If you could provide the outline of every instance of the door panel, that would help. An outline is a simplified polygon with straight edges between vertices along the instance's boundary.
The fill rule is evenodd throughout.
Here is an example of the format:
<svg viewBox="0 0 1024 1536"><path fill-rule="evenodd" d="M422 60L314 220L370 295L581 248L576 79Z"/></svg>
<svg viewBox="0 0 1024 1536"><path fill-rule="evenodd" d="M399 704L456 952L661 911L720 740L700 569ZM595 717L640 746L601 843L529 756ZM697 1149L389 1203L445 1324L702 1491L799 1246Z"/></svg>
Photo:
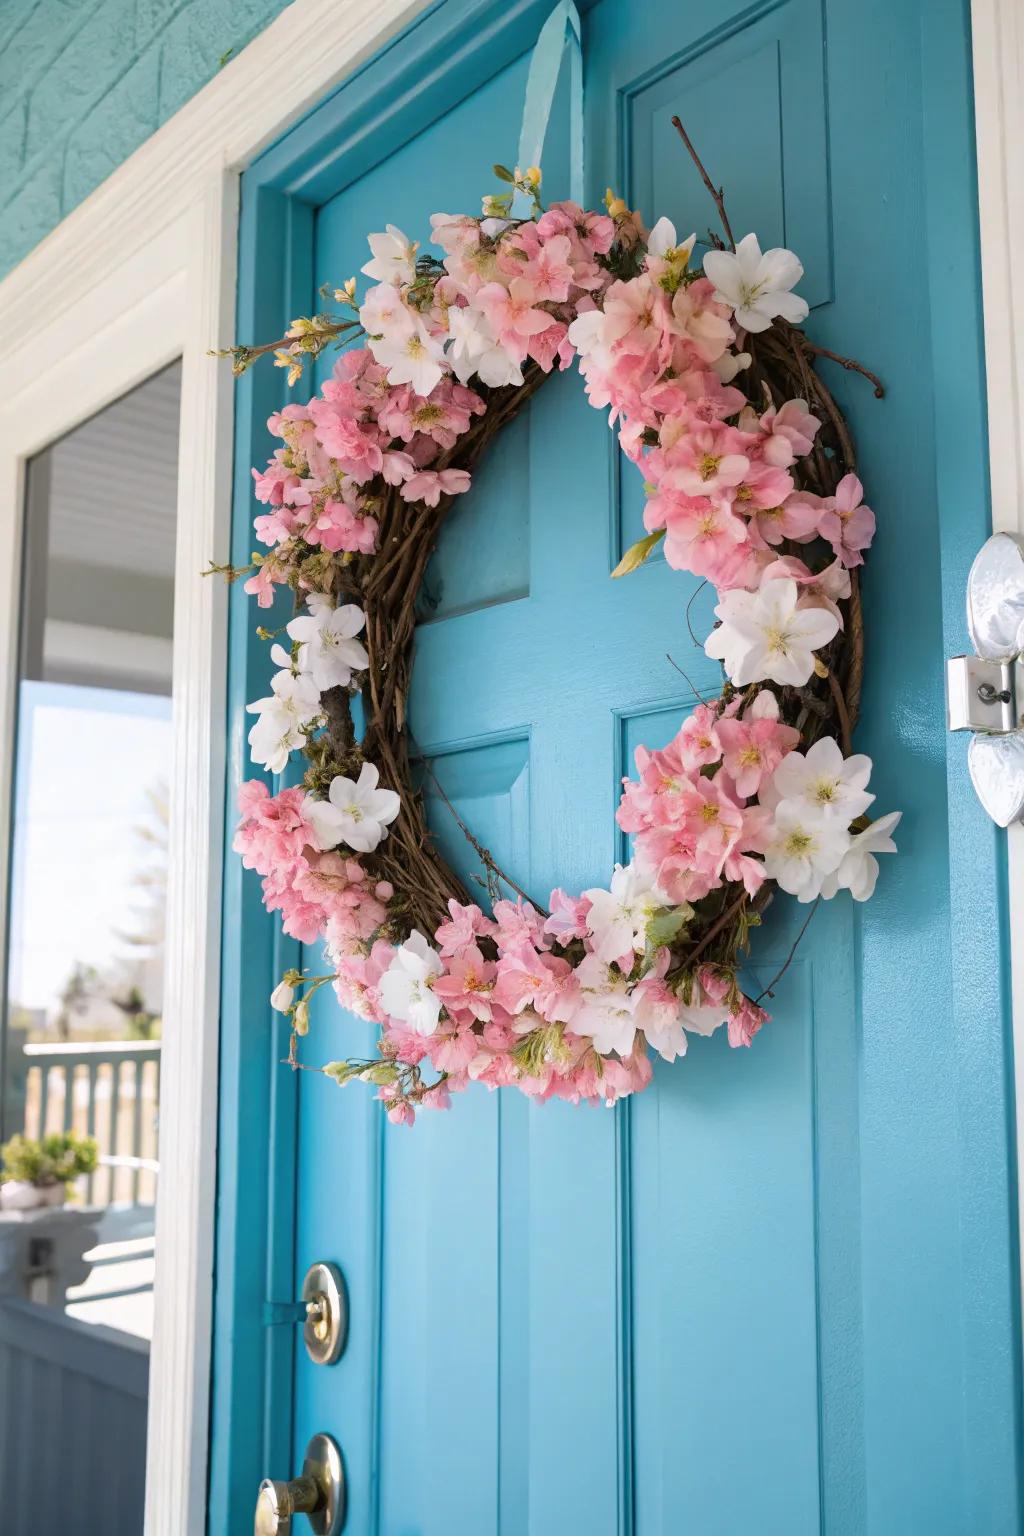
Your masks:
<svg viewBox="0 0 1024 1536"><path fill-rule="evenodd" d="M293 1464L313 1431L334 1432L346 1455L351 1531L389 1536L547 1536L567 1532L713 1536L917 1536L1017 1530L1015 1315L994 1307L984 1414L970 1407L963 1203L970 1197L962 1156L952 985L934 382L942 368L922 253L928 159L918 0L790 0L664 8L649 0L598 0L584 16L589 202L612 182L651 220L666 212L684 234L712 223L715 212L668 120L678 111L727 198L735 232L790 245L804 260L813 338L860 357L887 380L883 404L861 380L837 373L833 385L860 442L862 473L881 528L867 576L868 682L858 745L875 756L879 804L907 807L900 848L868 909L841 900L821 908L773 996L773 1021L747 1053L697 1038L683 1063L657 1065L652 1088L610 1112L532 1105L511 1092L471 1091L409 1133L389 1128L367 1092L299 1074L294 1283L315 1258L338 1261L350 1288L351 1338L340 1364L324 1371L296 1352ZM419 749L473 833L540 902L557 883L576 891L604 881L627 851L613 818L636 744L662 745L717 674L691 637L710 628L710 594L657 558L622 583L608 573L639 527L643 489L574 374L552 379L502 438L445 527L422 594L410 720ZM343 280L366 260L365 234L391 221L422 239L432 211L471 211L517 143L528 57L503 62L484 42L456 67L447 94L424 75L433 120L399 133L315 211L311 288ZM749 981L760 992L783 964L807 911L780 899L755 938ZM319 993L306 1052L320 1060L356 1053L373 1033ZM999 1296L1014 1294L1008 1201L977 1224ZM476 878L475 856L427 779L431 826L464 879ZM546 196L565 194L566 104L557 101L545 161ZM975 1096L1005 1117L1005 1062L990 1060ZM986 1182L1007 1189L1006 1135L994 1139ZM406 65L400 48L374 65L382 93ZM944 69L968 68L951 29Z"/></svg>

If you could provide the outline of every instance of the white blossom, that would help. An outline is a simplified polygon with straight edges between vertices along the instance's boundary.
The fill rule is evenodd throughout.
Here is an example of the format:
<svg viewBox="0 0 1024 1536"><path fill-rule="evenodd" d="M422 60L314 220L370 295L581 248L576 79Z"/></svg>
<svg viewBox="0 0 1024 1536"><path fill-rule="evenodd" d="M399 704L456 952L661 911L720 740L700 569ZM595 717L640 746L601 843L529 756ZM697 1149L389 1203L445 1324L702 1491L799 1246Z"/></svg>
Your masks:
<svg viewBox="0 0 1024 1536"><path fill-rule="evenodd" d="M401 805L400 797L395 791L379 788L379 772L372 763L363 763L357 782L339 774L333 778L326 801L307 794L303 803L302 815L310 826L318 848L325 851L343 844L355 852L371 852L387 835L387 827L398 815Z"/></svg>
<svg viewBox="0 0 1024 1536"><path fill-rule="evenodd" d="M393 284L385 283L376 286L367 291L359 313L359 321L369 338L392 337L409 334L414 328L414 317L397 288Z"/></svg>
<svg viewBox="0 0 1024 1536"><path fill-rule="evenodd" d="M721 660L731 681L739 687L762 680L802 687L814 672L814 652L830 642L840 627L834 614L819 608L797 608L799 590L793 578L782 578L765 581L758 591L731 590L723 594L714 612L721 621L704 643L707 655Z"/></svg>
<svg viewBox="0 0 1024 1536"><path fill-rule="evenodd" d="M315 593L306 600L311 613L297 617L287 624L288 635L300 644L296 663L300 671L308 674L321 692L331 688L347 686L354 672L364 670L370 662L362 642L354 638L364 628L365 616L363 610L353 603L335 607L330 597Z"/></svg>
<svg viewBox="0 0 1024 1536"><path fill-rule="evenodd" d="M389 382L394 385L409 384L417 395L428 396L444 375L444 358L441 343L432 336L418 316L410 315L412 323L408 329L402 328L369 340L370 349L378 362L387 369Z"/></svg>
<svg viewBox="0 0 1024 1536"><path fill-rule="evenodd" d="M367 240L374 258L360 269L367 276L381 283L411 283L415 278L415 253L419 244L409 240L402 231L392 224L387 224L385 233L369 234Z"/></svg>
<svg viewBox="0 0 1024 1536"><path fill-rule="evenodd" d="M380 979L379 990L383 1008L392 1019L406 1023L421 1035L433 1035L436 1031L442 1005L441 1000L431 988L429 983L443 971L442 959L419 930L414 930L404 944L397 948L389 966Z"/></svg>
<svg viewBox="0 0 1024 1536"><path fill-rule="evenodd" d="M830 899L840 888L848 889L855 900L866 901L873 895L879 871L877 853L897 852L896 846L891 835L900 822L902 813L896 812L879 818L862 832L855 835L836 872L825 879L822 886L822 895Z"/></svg>
<svg viewBox="0 0 1024 1536"><path fill-rule="evenodd" d="M845 759L837 742L830 736L818 740L804 753L796 751L787 754L759 795L759 800L770 807L783 802L798 804L802 812L835 820L845 828L872 804L875 797L866 790L872 767L872 759L864 754L855 754Z"/></svg>
<svg viewBox="0 0 1024 1536"><path fill-rule="evenodd" d="M582 359L593 362L599 369L606 371L614 365L614 358L611 348L615 339L610 323L603 310L596 307L577 315L568 328L568 339Z"/></svg>
<svg viewBox="0 0 1024 1536"><path fill-rule="evenodd" d="M581 987L581 1006L572 1019L573 1034L590 1037L597 1052L604 1056L615 1050L623 1058L632 1050L637 1029L634 996L624 976L610 968L595 952L585 956L576 969L576 975Z"/></svg>
<svg viewBox="0 0 1024 1536"><path fill-rule="evenodd" d="M739 325L749 332L760 332L768 329L773 319L779 316L795 324L805 320L809 311L806 301L790 291L804 274L802 264L793 253L783 248L773 248L762 254L756 235L750 233L740 241L735 252L713 250L704 255L704 273L715 285L714 298L732 308Z"/></svg>
<svg viewBox="0 0 1024 1536"><path fill-rule="evenodd" d="M683 1005L681 1012L681 1020L684 1027L688 1032L707 1037L713 1034L728 1019L728 1013L724 1006L710 1003L693 1003L689 1005Z"/></svg>
<svg viewBox="0 0 1024 1536"><path fill-rule="evenodd" d="M281 980L273 990L270 996L270 1003L272 1008L282 1013L287 1013L290 1009L294 1000L294 987L286 981Z"/></svg>
<svg viewBox="0 0 1024 1536"><path fill-rule="evenodd" d="M252 760L267 767L273 774L282 772L292 751L304 745L307 729L320 713L320 694L310 678L282 670L271 679L272 694L247 706L247 711L258 716L248 735Z"/></svg>
<svg viewBox="0 0 1024 1536"><path fill-rule="evenodd" d="M449 333L452 338L448 359L457 378L464 384L475 374L489 387L523 384L522 365L507 353L499 343L490 321L474 304L462 307L454 306L448 310Z"/></svg>
<svg viewBox="0 0 1024 1536"><path fill-rule="evenodd" d="M634 1017L636 1026L645 1036L649 1044L664 1060L671 1062L685 1054L687 1049L687 1038L683 1025L683 1015L677 999L673 1006L652 998L642 986L634 989Z"/></svg>
<svg viewBox="0 0 1024 1536"><path fill-rule="evenodd" d="M675 227L669 219L661 216L650 231L647 243L647 268L655 277L666 274L678 283L686 272L696 239L695 232L682 242L678 241Z"/></svg>
<svg viewBox="0 0 1024 1536"><path fill-rule="evenodd" d="M821 894L825 878L835 873L850 846L850 834L841 822L824 818L801 802L784 800L776 809L773 840L765 852L765 871L780 887L803 903L811 901Z"/></svg>
<svg viewBox="0 0 1024 1536"><path fill-rule="evenodd" d="M587 923L594 940L594 952L602 960L609 963L645 949L647 925L655 913L668 904L661 892L632 863L626 866L616 865L608 890L601 888L588 890L583 894L591 903Z"/></svg>

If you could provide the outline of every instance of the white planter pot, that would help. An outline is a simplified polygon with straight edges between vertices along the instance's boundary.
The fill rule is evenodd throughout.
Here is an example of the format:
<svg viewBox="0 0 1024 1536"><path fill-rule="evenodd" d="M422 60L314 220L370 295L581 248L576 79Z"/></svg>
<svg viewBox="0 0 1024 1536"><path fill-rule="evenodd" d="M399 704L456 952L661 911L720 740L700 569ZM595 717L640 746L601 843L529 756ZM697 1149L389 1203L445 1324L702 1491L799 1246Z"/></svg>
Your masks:
<svg viewBox="0 0 1024 1536"><path fill-rule="evenodd" d="M0 1208L12 1211L22 1211L62 1205L65 1199L65 1190L61 1184L44 1187L40 1187L25 1181L13 1180L0 1185Z"/></svg>

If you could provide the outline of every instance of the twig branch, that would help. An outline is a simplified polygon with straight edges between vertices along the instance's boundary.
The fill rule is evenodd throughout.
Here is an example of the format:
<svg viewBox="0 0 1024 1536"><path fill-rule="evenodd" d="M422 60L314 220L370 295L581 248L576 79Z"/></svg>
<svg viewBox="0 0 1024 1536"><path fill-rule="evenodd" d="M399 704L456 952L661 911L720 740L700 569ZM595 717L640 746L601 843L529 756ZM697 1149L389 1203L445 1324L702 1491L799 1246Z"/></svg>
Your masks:
<svg viewBox="0 0 1024 1536"><path fill-rule="evenodd" d="M844 756L849 756L852 751L852 735L851 724L846 702L843 692L833 672L829 670L827 677L828 683L839 721Z"/></svg>
<svg viewBox="0 0 1024 1536"><path fill-rule="evenodd" d="M734 902L726 908L697 945L690 950L680 963L682 969L688 969L704 951L712 941L738 914L749 898L747 892L744 888Z"/></svg>
<svg viewBox="0 0 1024 1536"><path fill-rule="evenodd" d="M454 805L443 789L429 761L423 758L423 765L437 792L464 836L488 870L499 880L546 917L548 913L537 905L526 891L508 876L495 860L487 848L482 845L462 818Z"/></svg>
<svg viewBox="0 0 1024 1536"><path fill-rule="evenodd" d="M885 396L885 389L883 383L876 374L854 359L843 356L811 342L804 337L804 348L811 354L829 359L848 371L853 371L861 375L873 385L875 397L880 399Z"/></svg>
<svg viewBox="0 0 1024 1536"><path fill-rule="evenodd" d="M725 209L723 189L715 187L679 117L675 114L671 119L672 125L680 136L691 158L716 206L723 229L731 249L735 252L736 246L731 226Z"/></svg>
<svg viewBox="0 0 1024 1536"><path fill-rule="evenodd" d="M793 961L797 950L822 899L820 894L815 900L807 916L798 933L783 965L754 1001L755 1006L759 1005L763 998L773 996L773 990Z"/></svg>

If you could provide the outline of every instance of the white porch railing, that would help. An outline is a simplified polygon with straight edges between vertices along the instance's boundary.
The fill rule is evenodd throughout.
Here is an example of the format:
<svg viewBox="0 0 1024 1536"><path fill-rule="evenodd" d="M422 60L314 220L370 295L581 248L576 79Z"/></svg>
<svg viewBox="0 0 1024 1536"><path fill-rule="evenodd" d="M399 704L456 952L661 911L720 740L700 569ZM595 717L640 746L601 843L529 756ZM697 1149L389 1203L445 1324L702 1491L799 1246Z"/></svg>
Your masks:
<svg viewBox="0 0 1024 1536"><path fill-rule="evenodd" d="M31 1138L66 1129L96 1138L100 1147L100 1167L86 1182L84 1194L87 1205L154 1206L156 1194L161 1042L155 1041L25 1043L24 1133Z"/></svg>

